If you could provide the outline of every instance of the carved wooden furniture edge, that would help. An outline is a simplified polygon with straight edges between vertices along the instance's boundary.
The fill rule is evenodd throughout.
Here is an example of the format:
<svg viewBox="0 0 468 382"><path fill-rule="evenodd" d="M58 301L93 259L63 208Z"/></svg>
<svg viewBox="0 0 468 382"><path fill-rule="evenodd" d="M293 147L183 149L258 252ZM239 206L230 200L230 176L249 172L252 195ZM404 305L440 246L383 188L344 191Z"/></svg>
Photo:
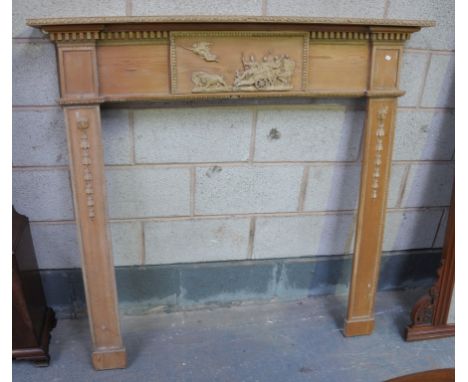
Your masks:
<svg viewBox="0 0 468 382"><path fill-rule="evenodd" d="M385 26L406 27L432 27L436 25L435 21L431 20L382 19L362 18L338 18L316 17L272 16L118 16L114 17L84 17L50 18L43 18L27 19L27 25L34 27L39 27L65 25L115 24L177 23L239 23L243 24L247 23L276 24L312 24L343 25Z"/></svg>
<svg viewBox="0 0 468 382"><path fill-rule="evenodd" d="M419 382L423 381L428 382L455 382L455 368L446 368L444 369L440 369L430 370L409 374L387 380L383 382Z"/></svg>
<svg viewBox="0 0 468 382"><path fill-rule="evenodd" d="M413 307L411 314L411 323L406 329L406 340L411 341L440 338L455 335L455 325L447 322L454 285L455 279L455 190L453 186L451 203L445 237L443 252L440 265L437 271L437 280L427 293L420 298Z"/></svg>
<svg viewBox="0 0 468 382"><path fill-rule="evenodd" d="M253 16L249 17L241 16L121 16L117 17L85 17L28 19L27 25L40 29L53 41L66 41L101 40L105 41L120 40L164 40L169 38L169 31L184 30L195 29L202 24L206 30L223 28L239 30L243 28L254 30L260 30L266 26L275 27L279 30L285 30L289 27L297 31L310 32L310 40L378 40L403 41L408 39L412 33L422 28L435 26L435 21L426 20L380 19L350 18L313 18L301 17ZM339 29L345 27L350 28L346 30Z"/></svg>

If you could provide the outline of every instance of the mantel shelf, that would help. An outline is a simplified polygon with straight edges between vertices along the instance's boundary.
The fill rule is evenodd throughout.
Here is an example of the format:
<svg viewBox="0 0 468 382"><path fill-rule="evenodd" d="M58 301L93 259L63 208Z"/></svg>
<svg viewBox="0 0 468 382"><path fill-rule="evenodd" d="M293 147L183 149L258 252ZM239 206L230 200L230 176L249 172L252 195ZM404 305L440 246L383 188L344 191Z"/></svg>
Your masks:
<svg viewBox="0 0 468 382"><path fill-rule="evenodd" d="M150 24L229 24L227 23L246 25L251 24L259 24L263 25L274 24L291 24L307 26L316 25L322 25L347 26L352 25L378 27L414 27L418 28L435 26L435 21L425 20L387 19L353 18L300 17L285 16L118 16L114 17L78 17L56 18L46 18L28 19L26 24L32 27L37 27L44 28L50 26L82 26L97 25L102 27L114 25L137 24L142 26Z"/></svg>

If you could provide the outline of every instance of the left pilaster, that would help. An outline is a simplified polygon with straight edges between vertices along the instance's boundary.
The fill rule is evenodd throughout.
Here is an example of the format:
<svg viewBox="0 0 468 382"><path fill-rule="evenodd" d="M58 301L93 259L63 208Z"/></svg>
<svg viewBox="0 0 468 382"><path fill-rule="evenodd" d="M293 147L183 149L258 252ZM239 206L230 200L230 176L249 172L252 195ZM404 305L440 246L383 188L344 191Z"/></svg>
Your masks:
<svg viewBox="0 0 468 382"><path fill-rule="evenodd" d="M57 44L61 97L65 115L75 212L81 252L82 271L84 280L88 314L93 345L92 362L94 367L99 370L126 367L126 353L121 337L114 267L107 223L106 193L101 128L98 81L95 42Z"/></svg>

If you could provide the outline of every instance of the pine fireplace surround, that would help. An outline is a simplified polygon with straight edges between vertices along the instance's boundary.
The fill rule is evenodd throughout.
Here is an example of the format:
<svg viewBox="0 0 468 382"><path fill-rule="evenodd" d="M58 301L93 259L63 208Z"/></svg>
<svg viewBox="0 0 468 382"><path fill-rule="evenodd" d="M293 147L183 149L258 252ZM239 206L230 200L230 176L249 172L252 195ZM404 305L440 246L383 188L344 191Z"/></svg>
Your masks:
<svg viewBox="0 0 468 382"><path fill-rule="evenodd" d="M75 211L81 248L82 266L93 348L92 363L97 370L126 367L126 351L121 337L114 269L107 224L107 212L101 132L100 105L104 103L258 98L301 97L366 97L367 103L358 215L347 316L344 328L345 336L370 334L374 326L374 305L381 251L392 149L397 98L404 94L398 86L404 44L415 31L435 25L433 21L312 18L291 17L117 17L28 19L28 25L41 29L56 45L61 99L66 122Z"/></svg>

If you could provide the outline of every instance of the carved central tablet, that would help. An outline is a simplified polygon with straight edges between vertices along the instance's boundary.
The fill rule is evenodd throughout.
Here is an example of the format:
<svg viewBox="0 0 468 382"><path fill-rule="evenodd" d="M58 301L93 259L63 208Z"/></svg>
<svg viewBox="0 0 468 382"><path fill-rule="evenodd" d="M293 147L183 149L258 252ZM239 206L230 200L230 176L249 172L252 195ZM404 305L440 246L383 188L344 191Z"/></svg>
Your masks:
<svg viewBox="0 0 468 382"><path fill-rule="evenodd" d="M308 51L308 33L285 32L172 32L171 37L171 79L172 93L177 94L207 93L244 92L293 91L303 91L306 83Z"/></svg>

